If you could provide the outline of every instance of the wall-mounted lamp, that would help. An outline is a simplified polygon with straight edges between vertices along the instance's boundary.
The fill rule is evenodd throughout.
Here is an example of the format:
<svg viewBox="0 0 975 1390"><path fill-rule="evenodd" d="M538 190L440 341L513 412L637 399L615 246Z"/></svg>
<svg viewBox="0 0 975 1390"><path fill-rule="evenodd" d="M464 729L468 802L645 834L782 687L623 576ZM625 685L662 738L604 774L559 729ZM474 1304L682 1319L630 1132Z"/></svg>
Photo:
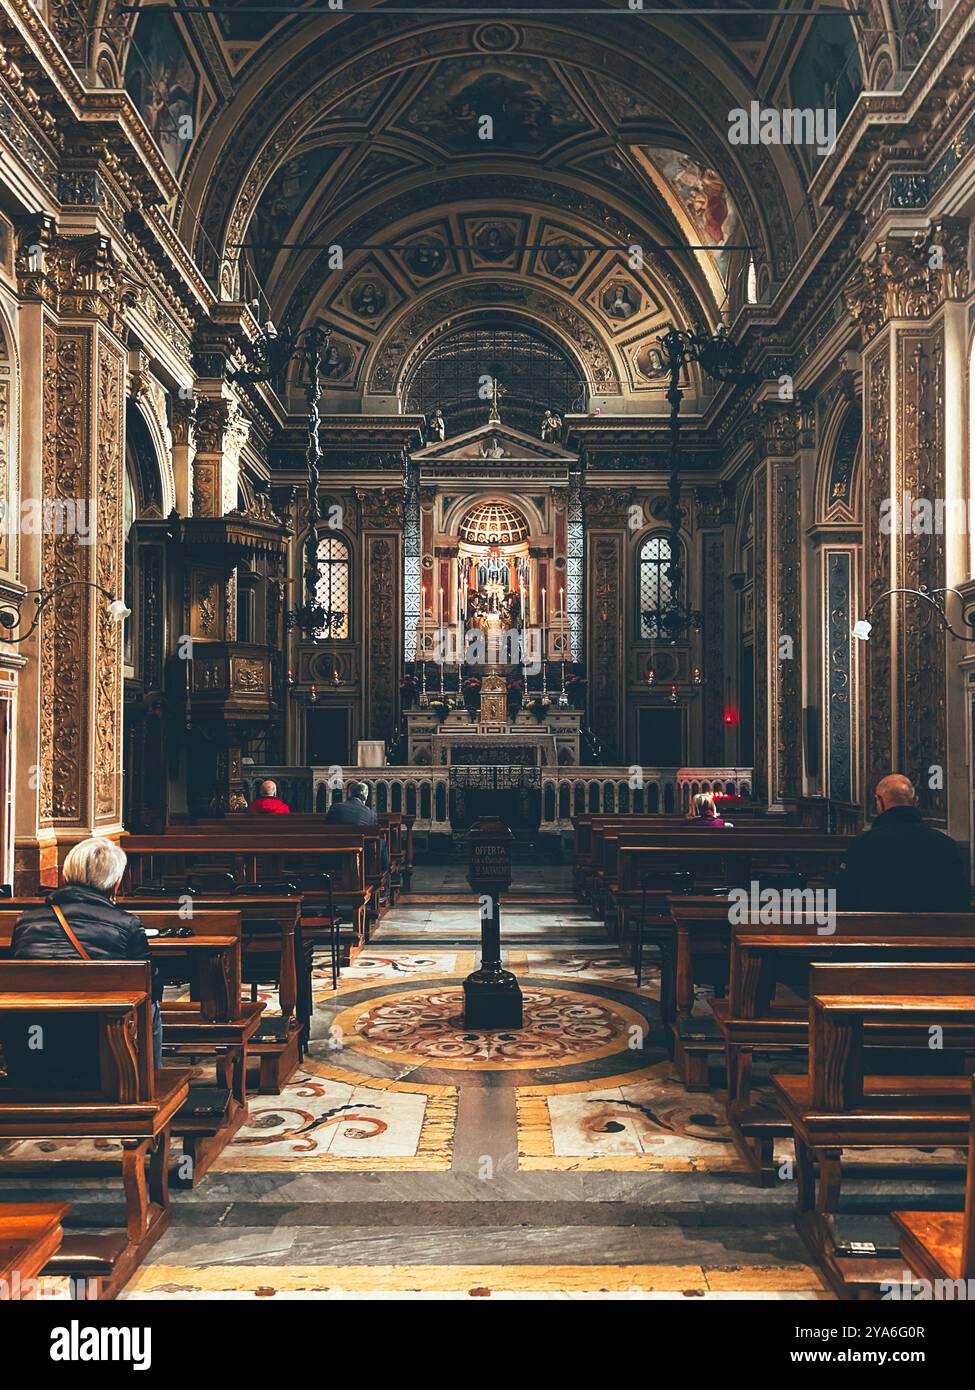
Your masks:
<svg viewBox="0 0 975 1390"><path fill-rule="evenodd" d="M41 589L30 591L24 597L32 596L35 606L33 617L28 629L16 636L5 635L20 627L23 617L15 607L0 608L0 628L6 630L4 634L0 634L0 639L16 644L27 640L36 630L45 607L66 588L80 586L93 588L107 600L106 610L113 623L122 623L131 615L131 611L122 599L117 598L96 582L88 580L68 580L47 591Z"/></svg>
<svg viewBox="0 0 975 1390"><path fill-rule="evenodd" d="M896 594L900 594L924 600L934 609L943 627L956 639L969 642L975 642L975 635L956 631L948 620L944 604L936 601L934 595L956 594L964 604L965 599L958 590L950 587L930 590L923 585L916 589L904 587L893 588L879 595L870 606L864 616L856 621L852 628L852 634L857 640L868 641L873 627L869 619L874 610L880 603ZM975 616L966 620L969 626L975 628Z"/></svg>

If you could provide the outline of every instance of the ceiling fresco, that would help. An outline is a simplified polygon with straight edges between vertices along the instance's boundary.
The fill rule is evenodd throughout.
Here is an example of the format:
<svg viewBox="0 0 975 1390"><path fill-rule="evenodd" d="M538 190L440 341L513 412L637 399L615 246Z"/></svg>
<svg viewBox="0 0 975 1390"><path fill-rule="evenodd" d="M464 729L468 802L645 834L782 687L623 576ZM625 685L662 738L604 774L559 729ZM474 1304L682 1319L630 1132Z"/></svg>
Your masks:
<svg viewBox="0 0 975 1390"><path fill-rule="evenodd" d="M466 294L521 307L546 286L572 322L586 324L610 377L629 393L657 390L657 359L646 341L670 322L717 321L738 312L752 260L760 293L784 279L816 220L806 192L809 171L796 151L730 147L725 118L731 106L784 84L796 102L818 102L831 89L842 121L863 85L878 0L868 0L862 22L839 15L822 22L752 12L769 6L729 0L728 14L673 23L610 13L596 24L565 6L516 21L383 12L383 4L355 16L283 16L234 0L212 13L183 14L165 2L140 15L124 69L126 87L184 189L174 213L200 264L225 298L257 298L269 316L292 327L319 319L333 326L335 354L328 373L335 390L366 391L374 380L388 390L389 350L409 316L461 281ZM195 115L194 139L181 139L172 116ZM647 248L647 263L635 269L625 255L632 243ZM342 267L329 266L324 255L334 243L342 246Z"/></svg>

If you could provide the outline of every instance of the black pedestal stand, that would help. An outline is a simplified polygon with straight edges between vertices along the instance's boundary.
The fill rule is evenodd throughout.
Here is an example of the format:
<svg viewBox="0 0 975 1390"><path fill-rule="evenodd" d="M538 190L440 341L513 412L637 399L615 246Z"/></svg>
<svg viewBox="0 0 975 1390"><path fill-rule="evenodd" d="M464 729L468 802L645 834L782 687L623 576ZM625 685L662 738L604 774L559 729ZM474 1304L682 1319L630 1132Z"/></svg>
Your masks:
<svg viewBox="0 0 975 1390"><path fill-rule="evenodd" d="M510 831L501 821L483 818L471 830L468 881L480 897L481 921L481 966L464 980L464 1026L469 1029L520 1029L523 1025L523 999L516 977L501 967L500 912L500 893L510 886Z"/></svg>

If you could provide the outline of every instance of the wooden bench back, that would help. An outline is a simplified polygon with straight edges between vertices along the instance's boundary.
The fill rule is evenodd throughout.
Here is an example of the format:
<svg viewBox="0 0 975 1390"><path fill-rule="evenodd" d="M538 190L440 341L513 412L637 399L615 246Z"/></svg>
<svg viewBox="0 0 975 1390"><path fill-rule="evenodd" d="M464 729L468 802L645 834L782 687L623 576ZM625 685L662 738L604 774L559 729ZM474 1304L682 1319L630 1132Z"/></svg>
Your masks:
<svg viewBox="0 0 975 1390"><path fill-rule="evenodd" d="M94 1098L128 1104L154 1100L154 1085L150 964L146 962L91 962L79 961L0 961L0 1025L9 1072L6 1086L0 1087L0 1096L5 1102L38 1084L58 1094L64 1089L63 1078L69 1072L84 1076L83 1089L94 1087ZM87 1018L93 1026L76 1026ZM41 1033L28 1033L37 1026Z"/></svg>
<svg viewBox="0 0 975 1390"><path fill-rule="evenodd" d="M123 837L123 847L130 858L126 879L126 896L137 897L140 884L150 881L157 872L172 874L210 869L227 870L233 874L239 886L270 879L287 879L289 868L299 867L302 871L331 873L335 892L363 893L366 887L364 853L361 839L350 838L347 842L326 844L306 836L280 836L271 842L265 837L214 833L197 836Z"/></svg>
<svg viewBox="0 0 975 1390"><path fill-rule="evenodd" d="M793 873L821 881L833 877L844 855L846 842L836 837L813 835L755 837L740 835L735 831L714 830L667 843L621 843L618 850L617 891L626 893L638 890L643 880L653 874L677 871L693 872L695 878L745 887L753 880L762 881L762 875L786 875Z"/></svg>
<svg viewBox="0 0 975 1390"><path fill-rule="evenodd" d="M864 1101L864 1026L875 1022L887 1026L906 1022L932 1028L961 1025L971 1031L975 1028L975 963L940 962L906 962L896 966L882 962L864 964L860 970L847 966L838 971L828 965L812 967L810 972L809 1055L809 1080L813 1107L832 1112L855 1111ZM939 1078L936 1064L939 1048L919 1049L915 1055L921 1062L927 1052L931 1060L930 1070L917 1074L917 1097L928 1102L937 1098L938 1087L957 1092L957 1078Z"/></svg>
<svg viewBox="0 0 975 1390"><path fill-rule="evenodd" d="M772 927L747 923L731 925L728 1003L728 1018L742 1019L763 1017L768 1011L783 973L794 979L797 967L814 968L820 962L828 962L830 971L847 969L851 979L861 967L865 970L889 963L892 970L904 970L904 962L950 961L975 964L975 914L935 914L920 924L917 914L850 914L837 914L830 935L799 922Z"/></svg>

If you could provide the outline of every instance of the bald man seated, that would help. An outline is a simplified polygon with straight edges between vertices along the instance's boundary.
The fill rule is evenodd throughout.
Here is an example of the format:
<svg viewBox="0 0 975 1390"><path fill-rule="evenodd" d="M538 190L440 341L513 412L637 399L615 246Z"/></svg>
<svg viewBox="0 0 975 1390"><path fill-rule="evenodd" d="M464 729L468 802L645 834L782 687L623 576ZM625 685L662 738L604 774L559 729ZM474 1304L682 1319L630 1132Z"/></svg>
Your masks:
<svg viewBox="0 0 975 1390"><path fill-rule="evenodd" d="M967 911L971 905L971 887L961 854L953 839L922 821L914 786L907 777L895 773L880 780L875 793L877 815L869 830L854 840L847 851L837 884L837 906L840 911L910 912Z"/></svg>
<svg viewBox="0 0 975 1390"><path fill-rule="evenodd" d="M262 782L259 788L259 796L248 806L248 813L252 815L281 814L290 814L290 807L276 795L278 790L276 782L270 779Z"/></svg>

